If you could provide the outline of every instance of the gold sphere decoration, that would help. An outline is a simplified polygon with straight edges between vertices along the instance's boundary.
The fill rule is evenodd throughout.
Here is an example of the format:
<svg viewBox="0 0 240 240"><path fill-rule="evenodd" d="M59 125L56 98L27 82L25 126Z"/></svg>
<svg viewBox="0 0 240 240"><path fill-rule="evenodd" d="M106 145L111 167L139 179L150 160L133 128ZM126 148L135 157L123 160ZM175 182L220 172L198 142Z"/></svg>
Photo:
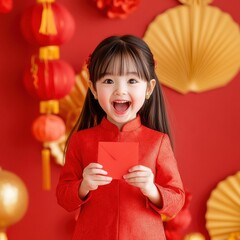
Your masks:
<svg viewBox="0 0 240 240"><path fill-rule="evenodd" d="M11 172L4 170L0 168L0 240L7 240L6 231L7 227L19 221L23 217L26 212L28 205L28 194L27 189L23 181L15 174Z"/></svg>
<svg viewBox="0 0 240 240"><path fill-rule="evenodd" d="M184 237L184 240L205 240L205 237L201 234L197 232L188 234Z"/></svg>

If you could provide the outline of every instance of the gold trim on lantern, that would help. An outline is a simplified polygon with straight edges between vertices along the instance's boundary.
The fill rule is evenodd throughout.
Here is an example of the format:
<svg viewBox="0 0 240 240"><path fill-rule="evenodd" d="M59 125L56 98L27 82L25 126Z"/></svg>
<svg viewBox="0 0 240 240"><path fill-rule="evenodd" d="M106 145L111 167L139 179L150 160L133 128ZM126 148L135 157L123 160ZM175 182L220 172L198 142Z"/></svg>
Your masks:
<svg viewBox="0 0 240 240"><path fill-rule="evenodd" d="M60 50L58 46L47 46L45 47L40 47L39 50L39 59L44 60L55 60L60 58Z"/></svg>
<svg viewBox="0 0 240 240"><path fill-rule="evenodd" d="M38 67L36 63L35 62L36 57L37 56L33 55L31 57L31 67L30 71L33 79L33 85L35 89L38 89L39 87L38 71Z"/></svg>
<svg viewBox="0 0 240 240"><path fill-rule="evenodd" d="M52 113L57 114L59 113L59 104L58 100L51 100L47 101L40 101L40 113L43 114L48 114Z"/></svg>

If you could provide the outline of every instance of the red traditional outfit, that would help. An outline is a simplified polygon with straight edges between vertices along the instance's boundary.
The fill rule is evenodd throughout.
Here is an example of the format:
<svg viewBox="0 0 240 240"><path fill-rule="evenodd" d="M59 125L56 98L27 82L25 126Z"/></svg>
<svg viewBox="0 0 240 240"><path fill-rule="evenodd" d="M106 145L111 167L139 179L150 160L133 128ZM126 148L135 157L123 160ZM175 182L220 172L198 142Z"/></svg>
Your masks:
<svg viewBox="0 0 240 240"><path fill-rule="evenodd" d="M160 213L172 217L180 211L184 203L184 193L182 183L170 143L168 136L166 134L153 130L142 125L139 115L137 118L124 125L121 131L115 125L104 118L98 126L76 132L72 135L66 155L66 162L62 170L57 188L57 198L60 205L69 211L80 209L80 213L76 225L72 240L166 240ZM155 183L161 195L163 204L161 208L156 207L150 200L141 193L140 189L127 184L124 179L120 180L113 180L110 184L103 186L99 186L97 190L90 192L84 201L79 198L78 192L82 179L82 170L90 163L97 162L98 154L98 141L109 142L139 142L139 165L143 165L149 167L155 175Z"/></svg>

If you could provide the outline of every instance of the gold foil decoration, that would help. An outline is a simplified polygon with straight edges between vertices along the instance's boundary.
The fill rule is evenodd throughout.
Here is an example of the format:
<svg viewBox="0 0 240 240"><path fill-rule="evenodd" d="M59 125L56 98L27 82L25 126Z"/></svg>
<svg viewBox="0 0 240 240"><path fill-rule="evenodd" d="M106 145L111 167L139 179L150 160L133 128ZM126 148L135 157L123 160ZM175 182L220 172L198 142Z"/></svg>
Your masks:
<svg viewBox="0 0 240 240"><path fill-rule="evenodd" d="M181 0L181 2L186 4L168 10L164 13L157 16L152 23L150 23L144 35L144 39L150 47L157 62L156 71L161 83L183 94L190 92L202 92L224 86L229 83L239 70L240 62L240 34L238 24L234 22L231 16L217 8L206 5L212 0Z"/></svg>
<svg viewBox="0 0 240 240"><path fill-rule="evenodd" d="M225 180L219 182L215 189L211 193L210 197L207 202L206 221L206 227L212 240L226 240L233 233L240 232L240 171L235 174L235 175L227 177Z"/></svg>

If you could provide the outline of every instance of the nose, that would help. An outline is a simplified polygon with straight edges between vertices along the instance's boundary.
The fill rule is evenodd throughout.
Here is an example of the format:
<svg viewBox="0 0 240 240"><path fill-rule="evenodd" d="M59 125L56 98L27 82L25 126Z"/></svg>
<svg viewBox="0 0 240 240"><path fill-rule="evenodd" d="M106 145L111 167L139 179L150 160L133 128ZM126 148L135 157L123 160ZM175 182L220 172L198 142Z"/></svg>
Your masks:
<svg viewBox="0 0 240 240"><path fill-rule="evenodd" d="M127 88L126 84L122 83L118 83L115 88L114 93L114 95L119 96L128 94L127 93Z"/></svg>

